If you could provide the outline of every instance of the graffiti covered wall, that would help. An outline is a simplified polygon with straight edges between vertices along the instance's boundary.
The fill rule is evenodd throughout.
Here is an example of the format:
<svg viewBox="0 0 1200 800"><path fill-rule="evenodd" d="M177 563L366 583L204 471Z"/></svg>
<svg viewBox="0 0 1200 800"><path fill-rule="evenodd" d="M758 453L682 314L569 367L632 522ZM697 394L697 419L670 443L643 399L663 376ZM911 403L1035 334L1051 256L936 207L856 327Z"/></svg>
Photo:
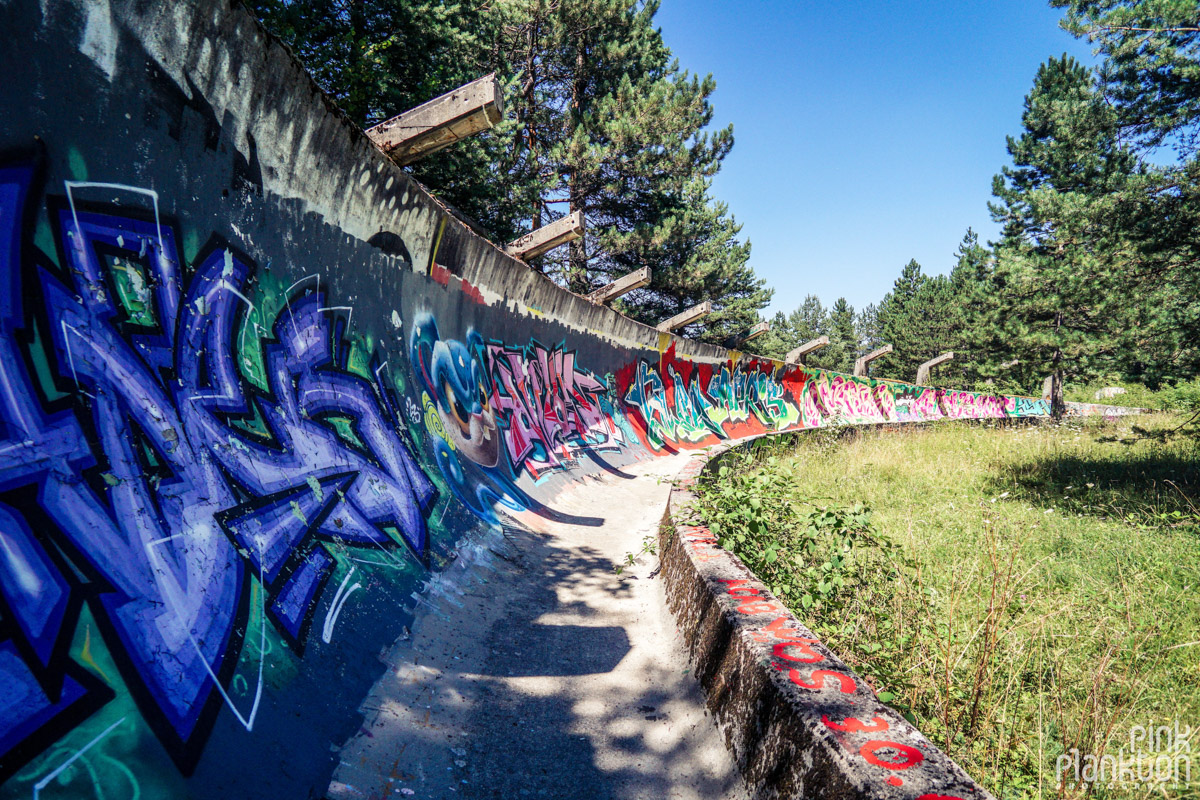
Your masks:
<svg viewBox="0 0 1200 800"><path fill-rule="evenodd" d="M16 39L0 54L0 339L0 797L139 797L318 796L334 766L333 750L359 729L357 707L383 669L376 657L410 622L424 584L468 541L524 512L591 525L554 509L563 483L656 455L759 433L839 424L1044 415L1043 402L886 383L790 366L667 337L568 294L464 228L330 107L285 50L269 41L241 8L190 0L151 4L122 0L14 0L0 6L0 22Z"/></svg>

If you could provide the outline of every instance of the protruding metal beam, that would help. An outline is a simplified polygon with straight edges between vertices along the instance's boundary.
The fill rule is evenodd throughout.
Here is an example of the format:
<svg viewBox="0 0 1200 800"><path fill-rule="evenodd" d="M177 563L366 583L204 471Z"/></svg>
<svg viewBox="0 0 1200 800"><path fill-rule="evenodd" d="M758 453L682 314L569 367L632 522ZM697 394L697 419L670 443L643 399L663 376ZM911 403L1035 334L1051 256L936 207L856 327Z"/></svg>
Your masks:
<svg viewBox="0 0 1200 800"><path fill-rule="evenodd" d="M915 382L918 385L924 385L928 382L930 370L934 367L951 360L955 357L953 352L946 352L919 365Z"/></svg>
<svg viewBox="0 0 1200 800"><path fill-rule="evenodd" d="M367 135L400 165L406 165L462 139L491 127L504 117L502 92L497 78L494 72L372 127L366 131Z"/></svg>
<svg viewBox="0 0 1200 800"><path fill-rule="evenodd" d="M829 337L824 335L808 341L788 353L785 358L786 363L798 364L802 364L805 356L814 351L829 344Z"/></svg>
<svg viewBox="0 0 1200 800"><path fill-rule="evenodd" d="M881 347L857 359L854 366L854 376L859 377L866 377L867 373L867 366L873 361L894 351L891 344L886 344Z"/></svg>
<svg viewBox="0 0 1200 800"><path fill-rule="evenodd" d="M766 333L771 329L770 322L762 321L753 326L749 329L728 338L724 343L725 348L735 348L740 347L753 339Z"/></svg>
<svg viewBox="0 0 1200 800"><path fill-rule="evenodd" d="M585 228L584 218L582 212L576 211L522 236L505 246L505 253L523 260L527 260L545 253L554 248L579 238L583 235Z"/></svg>
<svg viewBox="0 0 1200 800"><path fill-rule="evenodd" d="M678 328L694 322L712 313L712 305L711 301L706 301L689 309L669 319L662 322L657 326L657 330L661 332L670 332Z"/></svg>
<svg viewBox="0 0 1200 800"><path fill-rule="evenodd" d="M595 304L605 304L633 290L644 287L650 283L652 274L649 267L645 267L634 272L628 274L587 295L586 299Z"/></svg>

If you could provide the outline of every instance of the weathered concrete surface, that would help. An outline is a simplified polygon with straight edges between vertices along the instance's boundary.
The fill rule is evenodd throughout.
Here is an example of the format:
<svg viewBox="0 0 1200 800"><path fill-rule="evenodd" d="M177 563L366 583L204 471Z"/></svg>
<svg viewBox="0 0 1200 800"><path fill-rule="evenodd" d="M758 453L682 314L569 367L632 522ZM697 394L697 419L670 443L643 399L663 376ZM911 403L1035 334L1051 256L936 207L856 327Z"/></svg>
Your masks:
<svg viewBox="0 0 1200 800"><path fill-rule="evenodd" d="M769 322L764 321L756 324L748 329L728 338L724 343L726 347L735 348L741 347L756 338L768 332L772 328Z"/></svg>
<svg viewBox="0 0 1200 800"><path fill-rule="evenodd" d="M885 344L879 348L857 359L855 363L853 373L855 376L862 377L866 376L869 364L875 360L893 352L893 346L890 344Z"/></svg>
<svg viewBox="0 0 1200 800"><path fill-rule="evenodd" d="M928 381L930 370L935 367L951 360L955 357L953 352L945 352L919 365L915 380L918 385L922 385Z"/></svg>
<svg viewBox="0 0 1200 800"><path fill-rule="evenodd" d="M366 134L399 164L406 165L452 144L489 128L503 119L503 97L498 80L494 73L478 79L385 121L367 130Z"/></svg>
<svg viewBox="0 0 1200 800"><path fill-rule="evenodd" d="M505 246L504 252L516 258L527 260L543 254L559 246L581 238L585 230L585 220L581 211L576 211L526 234Z"/></svg>
<svg viewBox="0 0 1200 800"><path fill-rule="evenodd" d="M697 321L713 312L712 302L707 300L658 324L656 329L660 332L670 332Z"/></svg>
<svg viewBox="0 0 1200 800"><path fill-rule="evenodd" d="M803 363L802 359L808 354L829 344L829 336L823 335L808 341L791 351L785 357L785 362L790 363L799 364Z"/></svg>
<svg viewBox="0 0 1200 800"><path fill-rule="evenodd" d="M734 554L721 548L708 528L694 519L692 485L712 456L730 448L732 442L694 456L681 470L670 500L669 523L661 527L662 573L669 601L712 710L754 798L937 800L950 797L990 800L991 796L895 711L879 702L870 686L821 643Z"/></svg>
<svg viewBox="0 0 1200 800"><path fill-rule="evenodd" d="M586 297L591 302L597 304L605 304L631 291L649 285L652 278L652 273L649 267L644 267L619 278L591 293Z"/></svg>
<svg viewBox="0 0 1200 800"><path fill-rule="evenodd" d="M687 462L684 455L644 463L565 490L558 507L580 517L603 517L602 527L582 527L530 519L540 530L511 526L480 541L429 593L410 634L385 656L389 668L363 705L364 727L344 748L328 797L334 800L404 796L431 798L585 797L590 798L743 798L743 784L709 716L666 607L661 578L651 572L658 559L646 555L618 576L612 568L657 533L671 487L669 478Z"/></svg>
<svg viewBox="0 0 1200 800"><path fill-rule="evenodd" d="M0 797L104 795L185 798L313 798L324 794L343 745L368 726L357 711L387 668L381 660L413 620L468 620L458 603L479 610L458 649L430 652L444 661L442 683L479 647L470 677L490 690L463 712L467 731L542 719L537 734L497 737L478 776L532 764L567 782L546 794L709 792L685 767L705 762L706 744L691 752L628 726L616 699L642 691L625 668L644 656L634 618L643 583L609 578L608 565L638 544L637 525L612 533L583 528L510 535L530 550L512 566L487 548L499 506L579 525L635 508L659 511L612 480L599 486L594 514L570 514L571 487L660 456L766 432L845 424L1045 416L1040 400L919 387L801 368L662 333L563 289L456 219L333 105L288 51L264 32L241 4L205 0L8 0L0 3L0 27L15 34L0 55L0 268L0 452L4 452L0 528L21 559L0 560L0 681L10 701L0 723ZM402 713L415 737L394 749L427 771L436 759L427 730ZM644 664L664 693L677 662ZM588 624L550 624L551 615L585 608ZM611 600L611 615L590 612Z"/></svg>

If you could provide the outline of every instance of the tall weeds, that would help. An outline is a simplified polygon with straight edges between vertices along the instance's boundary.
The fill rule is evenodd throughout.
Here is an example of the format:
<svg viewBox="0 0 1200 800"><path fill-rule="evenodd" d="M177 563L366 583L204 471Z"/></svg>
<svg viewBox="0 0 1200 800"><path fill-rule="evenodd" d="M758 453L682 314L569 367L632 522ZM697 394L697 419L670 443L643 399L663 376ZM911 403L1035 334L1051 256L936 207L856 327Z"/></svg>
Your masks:
<svg viewBox="0 0 1200 800"><path fill-rule="evenodd" d="M999 797L1145 796L1144 788L1059 785L1055 759L1071 751L1098 756L1115 753L1135 723L1173 718L1200 728L1200 545L1194 512L1193 446L1185 441L1129 446L1100 442L1114 430L1074 424L1053 428L950 427L908 432L800 436L727 455L698 487L701 512L723 545L739 554L752 570L887 701ZM1196 788L1155 785L1158 797L1198 797Z"/></svg>

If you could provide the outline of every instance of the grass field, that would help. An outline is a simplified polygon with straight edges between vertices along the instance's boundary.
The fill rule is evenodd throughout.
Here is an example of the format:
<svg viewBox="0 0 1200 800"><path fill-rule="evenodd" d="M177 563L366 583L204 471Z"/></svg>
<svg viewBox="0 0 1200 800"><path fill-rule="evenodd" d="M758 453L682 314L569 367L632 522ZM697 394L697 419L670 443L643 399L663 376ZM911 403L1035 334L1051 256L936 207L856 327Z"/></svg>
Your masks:
<svg viewBox="0 0 1200 800"><path fill-rule="evenodd" d="M997 796L1200 797L1200 732L1195 737L1196 775L1191 783L1076 785L1072 766L1058 786L1056 759L1076 748L1085 767L1087 757L1140 752L1144 765L1178 743L1129 742L1142 726L1200 727L1200 441L1183 436L1164 442L1142 437L1131 426L1166 431L1184 419L1166 414L1115 421L1091 419L1027 426L951 423L897 430L820 431L776 440L747 454L731 454L702 486L702 507L724 544L737 552L785 602L888 701Z"/></svg>

